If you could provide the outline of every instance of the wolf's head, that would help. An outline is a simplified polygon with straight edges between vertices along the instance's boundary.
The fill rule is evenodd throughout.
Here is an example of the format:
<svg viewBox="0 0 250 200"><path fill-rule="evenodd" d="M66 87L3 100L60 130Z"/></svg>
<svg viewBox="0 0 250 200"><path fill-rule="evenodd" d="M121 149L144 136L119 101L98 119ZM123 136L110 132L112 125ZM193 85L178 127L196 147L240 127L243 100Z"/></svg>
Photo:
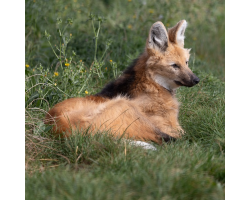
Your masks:
<svg viewBox="0 0 250 200"><path fill-rule="evenodd" d="M190 49L184 49L184 33L188 23L184 20L182 20L173 27L167 30L166 29L162 22L157 22L153 24L149 32L149 36L147 40L145 53L147 54L148 58L146 65L147 65L147 69L152 79L160 85L169 90L174 90L180 86L184 86L191 87L199 83L199 78L192 72L188 66L189 59L190 55L189 53Z"/></svg>

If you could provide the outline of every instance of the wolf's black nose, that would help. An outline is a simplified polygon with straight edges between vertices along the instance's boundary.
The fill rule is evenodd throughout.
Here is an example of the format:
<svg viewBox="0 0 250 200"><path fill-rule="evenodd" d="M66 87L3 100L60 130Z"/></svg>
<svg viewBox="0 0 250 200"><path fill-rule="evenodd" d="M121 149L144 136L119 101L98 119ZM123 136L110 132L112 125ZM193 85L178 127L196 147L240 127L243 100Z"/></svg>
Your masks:
<svg viewBox="0 0 250 200"><path fill-rule="evenodd" d="M198 84L200 80L199 78L195 76L192 82L194 83L192 84Z"/></svg>

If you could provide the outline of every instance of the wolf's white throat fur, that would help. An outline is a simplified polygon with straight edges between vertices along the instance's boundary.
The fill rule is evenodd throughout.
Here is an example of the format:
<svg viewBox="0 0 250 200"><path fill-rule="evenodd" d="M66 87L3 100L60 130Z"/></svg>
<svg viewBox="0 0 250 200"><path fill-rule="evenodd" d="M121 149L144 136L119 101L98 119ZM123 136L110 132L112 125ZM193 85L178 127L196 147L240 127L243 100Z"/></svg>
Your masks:
<svg viewBox="0 0 250 200"><path fill-rule="evenodd" d="M171 92L177 88L177 86L175 86L174 81L167 78L161 75L155 75L153 78L156 83L157 83L166 89Z"/></svg>

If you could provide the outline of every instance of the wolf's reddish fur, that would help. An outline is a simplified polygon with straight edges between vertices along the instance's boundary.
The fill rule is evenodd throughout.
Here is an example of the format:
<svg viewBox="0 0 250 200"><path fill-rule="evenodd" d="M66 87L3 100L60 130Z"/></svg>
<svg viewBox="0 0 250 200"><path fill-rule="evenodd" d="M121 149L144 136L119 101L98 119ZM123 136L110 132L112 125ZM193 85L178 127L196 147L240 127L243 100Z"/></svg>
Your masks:
<svg viewBox="0 0 250 200"><path fill-rule="evenodd" d="M175 90L180 86L186 86L190 87L198 83L199 79L192 72L188 67L189 50L184 48L184 34L186 26L186 21L182 20L175 26L167 31L161 22L157 22L151 27L147 41L145 50L123 74L119 78L105 86L103 90L95 95L84 98L71 98L57 104L49 111L46 117L46 122L52 124L56 121L53 131L56 135L64 132L64 135L68 136L72 134L72 130L90 128L94 134L97 130L103 131L110 129L114 135L120 135L124 134L124 137L131 138L138 140L149 140L161 144L162 138L167 142L171 137L176 138L181 136L184 132L179 124L178 120L179 104L175 96Z"/></svg>

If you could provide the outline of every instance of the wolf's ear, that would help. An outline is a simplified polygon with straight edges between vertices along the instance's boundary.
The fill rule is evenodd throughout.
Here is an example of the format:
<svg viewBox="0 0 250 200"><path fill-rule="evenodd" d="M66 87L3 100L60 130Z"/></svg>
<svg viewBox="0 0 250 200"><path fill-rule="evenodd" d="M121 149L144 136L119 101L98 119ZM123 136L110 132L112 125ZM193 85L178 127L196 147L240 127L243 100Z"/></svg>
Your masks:
<svg viewBox="0 0 250 200"><path fill-rule="evenodd" d="M159 22L154 23L151 28L149 32L148 42L147 43L147 47L154 49L156 49L162 52L166 51L166 50L168 46L168 34L166 29L162 22L158 21Z"/></svg>
<svg viewBox="0 0 250 200"><path fill-rule="evenodd" d="M184 47L184 41L185 35L184 37L185 30L187 26L187 24L186 20L182 20L179 22L173 27L169 29L168 30L169 40L174 43L178 44L179 46Z"/></svg>

